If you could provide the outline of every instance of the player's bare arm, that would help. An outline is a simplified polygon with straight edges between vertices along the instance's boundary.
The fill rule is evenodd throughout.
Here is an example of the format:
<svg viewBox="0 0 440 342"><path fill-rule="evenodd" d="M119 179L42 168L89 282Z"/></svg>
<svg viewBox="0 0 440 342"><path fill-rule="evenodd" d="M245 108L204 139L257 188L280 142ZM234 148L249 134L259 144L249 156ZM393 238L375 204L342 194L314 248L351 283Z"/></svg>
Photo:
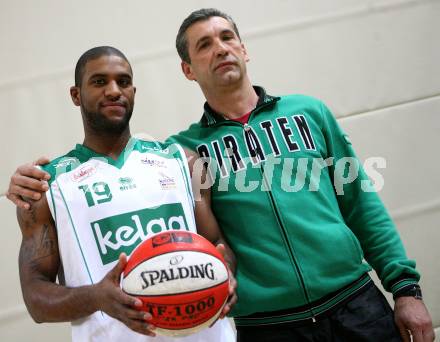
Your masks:
<svg viewBox="0 0 440 342"><path fill-rule="evenodd" d="M195 202L195 214L197 229L198 233L202 235L213 243L223 255L228 266L230 278L229 299L222 312L221 317L222 318L228 313L237 300L237 296L235 291L237 286L237 283L234 276L236 265L236 261L234 253L225 240L215 217L211 209L210 192L210 189L201 190L201 200Z"/></svg>
<svg viewBox="0 0 440 342"><path fill-rule="evenodd" d="M146 321L151 318L150 314L138 311L133 307L142 305L140 300L123 293L119 286L119 279L127 261L125 255L121 254L118 264L98 283L94 285L71 288L57 284L56 278L60 265L60 258L57 240L56 228L50 213L44 194L41 199L33 203L30 210L17 208L17 217L22 233L22 241L19 256L19 264L20 278L24 301L33 319L38 323L47 322L56 322L73 321L87 316L97 311L102 311L121 321L134 331L144 334L153 336L152 327Z"/></svg>
<svg viewBox="0 0 440 342"><path fill-rule="evenodd" d="M230 275L230 280L229 299L222 312L221 317L222 318L228 313L237 300L236 289L237 285L234 274L235 274L236 264L235 254L229 246L223 235L211 208L211 192L210 188L200 187L200 184L205 184L207 180L208 175L205 168L195 173L194 167L203 167L203 163L197 163L198 155L193 152L186 150L185 152L187 156L190 172L192 176L193 185L193 191L201 195L195 202L195 216L197 228L197 232L213 243L222 254L227 264Z"/></svg>

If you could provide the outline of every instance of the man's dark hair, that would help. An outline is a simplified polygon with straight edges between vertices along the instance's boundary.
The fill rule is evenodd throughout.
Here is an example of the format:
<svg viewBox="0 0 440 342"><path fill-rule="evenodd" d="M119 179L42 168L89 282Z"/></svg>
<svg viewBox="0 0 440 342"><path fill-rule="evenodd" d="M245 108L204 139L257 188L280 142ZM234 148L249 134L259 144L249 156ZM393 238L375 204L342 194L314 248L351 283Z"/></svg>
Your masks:
<svg viewBox="0 0 440 342"><path fill-rule="evenodd" d="M185 35L188 28L195 23L201 21L207 20L212 17L221 17L225 19L230 22L232 26L234 31L237 35L240 40L241 40L239 32L237 26L233 20L229 15L214 8L205 8L192 12L182 23L179 29L178 33L176 37L176 48L179 55L182 61L189 63L191 62L188 51L188 43Z"/></svg>
<svg viewBox="0 0 440 342"><path fill-rule="evenodd" d="M83 53L77 62L75 69L75 86L80 87L82 82L83 74L84 76L85 65L91 60L97 59L103 56L117 56L123 59L127 62L130 67L130 71L132 72L131 66L128 60L124 54L119 50L113 47L109 46L99 46L90 49Z"/></svg>

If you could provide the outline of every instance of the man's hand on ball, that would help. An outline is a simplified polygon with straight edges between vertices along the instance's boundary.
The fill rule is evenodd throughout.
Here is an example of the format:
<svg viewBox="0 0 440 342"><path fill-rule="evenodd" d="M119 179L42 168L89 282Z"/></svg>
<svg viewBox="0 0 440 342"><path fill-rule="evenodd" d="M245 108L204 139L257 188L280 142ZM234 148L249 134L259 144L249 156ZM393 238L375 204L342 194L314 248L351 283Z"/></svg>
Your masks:
<svg viewBox="0 0 440 342"><path fill-rule="evenodd" d="M154 325L147 323L152 317L150 313L137 310L136 308L140 308L142 305L141 299L125 294L120 287L120 278L127 262L127 257L123 252L119 258L118 262L114 268L98 283L94 286L94 292L95 304L97 309L120 321L132 330L138 333L150 336L155 336L156 334L152 331L155 329Z"/></svg>

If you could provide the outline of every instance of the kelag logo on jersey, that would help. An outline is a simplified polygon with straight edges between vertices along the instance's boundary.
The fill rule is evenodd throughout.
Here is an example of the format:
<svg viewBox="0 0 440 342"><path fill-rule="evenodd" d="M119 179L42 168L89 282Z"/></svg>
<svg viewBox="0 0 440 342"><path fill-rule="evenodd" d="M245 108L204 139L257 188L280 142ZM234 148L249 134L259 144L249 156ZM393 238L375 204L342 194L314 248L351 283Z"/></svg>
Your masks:
<svg viewBox="0 0 440 342"><path fill-rule="evenodd" d="M189 230L185 218L182 205L178 203L174 204L167 204L152 208L148 208L105 218L91 223L92 229L103 264L107 264L117 260L121 252L125 252L128 256L138 244L148 238L153 234L168 230Z"/></svg>

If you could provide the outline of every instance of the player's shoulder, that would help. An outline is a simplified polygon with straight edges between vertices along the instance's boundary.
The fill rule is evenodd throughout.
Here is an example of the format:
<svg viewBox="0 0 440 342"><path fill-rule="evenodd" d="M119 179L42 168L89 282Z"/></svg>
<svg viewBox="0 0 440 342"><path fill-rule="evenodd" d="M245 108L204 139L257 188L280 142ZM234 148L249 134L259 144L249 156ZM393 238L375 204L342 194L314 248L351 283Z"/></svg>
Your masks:
<svg viewBox="0 0 440 342"><path fill-rule="evenodd" d="M136 135L136 136L132 138L133 143L134 145L134 149L140 150L143 151L168 151L166 150L170 148L170 146L177 143L176 141L168 139L164 141L160 141L145 135Z"/></svg>
<svg viewBox="0 0 440 342"><path fill-rule="evenodd" d="M64 173L72 171L76 168L82 163L80 155L78 154L76 150L71 150L71 151L52 160L48 163L40 167L45 171L48 172L51 176L49 183L55 181L58 176Z"/></svg>
<svg viewBox="0 0 440 342"><path fill-rule="evenodd" d="M168 139L163 142L152 139L150 137L140 136L136 136L133 140L134 144L134 148L140 152L145 152L159 154L163 156L177 157L185 154L183 149L181 145L176 141L172 139Z"/></svg>
<svg viewBox="0 0 440 342"><path fill-rule="evenodd" d="M148 135L144 134L137 134L131 138L129 144L132 144L133 148L133 150L136 150L140 152L155 151L162 150L163 148L163 143Z"/></svg>

